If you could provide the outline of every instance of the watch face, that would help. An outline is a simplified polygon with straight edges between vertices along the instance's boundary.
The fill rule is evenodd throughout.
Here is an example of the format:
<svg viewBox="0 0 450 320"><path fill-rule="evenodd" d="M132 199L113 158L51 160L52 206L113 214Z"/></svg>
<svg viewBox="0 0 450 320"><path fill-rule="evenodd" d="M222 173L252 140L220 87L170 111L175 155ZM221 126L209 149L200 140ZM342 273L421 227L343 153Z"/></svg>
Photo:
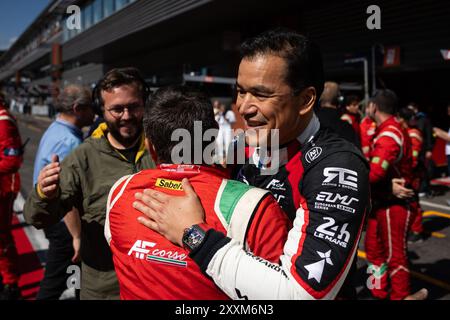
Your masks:
<svg viewBox="0 0 450 320"><path fill-rule="evenodd" d="M199 230L194 226L188 230L186 236L183 240L184 244L191 250L195 248L202 242L204 237L204 233Z"/></svg>

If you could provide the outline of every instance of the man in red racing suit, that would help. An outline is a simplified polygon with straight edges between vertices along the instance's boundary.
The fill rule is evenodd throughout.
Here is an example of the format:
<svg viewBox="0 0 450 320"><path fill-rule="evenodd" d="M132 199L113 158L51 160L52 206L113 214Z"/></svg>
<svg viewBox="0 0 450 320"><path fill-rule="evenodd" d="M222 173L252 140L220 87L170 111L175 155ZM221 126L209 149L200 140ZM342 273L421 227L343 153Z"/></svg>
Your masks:
<svg viewBox="0 0 450 320"><path fill-rule="evenodd" d="M15 118L10 114L3 103L2 97L0 95L0 272L6 289L12 289L16 290L19 278L17 256L17 252L11 232L11 228L13 209L13 203L20 189L20 177L18 172L22 162L22 144Z"/></svg>
<svg viewBox="0 0 450 320"><path fill-rule="evenodd" d="M390 181L394 178L404 178L406 187L411 185L411 175L412 157L410 141L406 131L394 116L397 106L396 94L389 90L382 90L375 95L369 106L369 115L378 123L371 152L370 173L370 181L372 192L372 211L368 221L365 242L365 247L370 270L372 274L368 282L369 288L373 296L380 299L388 298L388 278L390 278L391 290L390 299L395 300L403 299L409 295L409 273L406 248L406 236L412 218L412 214L407 201L393 197Z"/></svg>

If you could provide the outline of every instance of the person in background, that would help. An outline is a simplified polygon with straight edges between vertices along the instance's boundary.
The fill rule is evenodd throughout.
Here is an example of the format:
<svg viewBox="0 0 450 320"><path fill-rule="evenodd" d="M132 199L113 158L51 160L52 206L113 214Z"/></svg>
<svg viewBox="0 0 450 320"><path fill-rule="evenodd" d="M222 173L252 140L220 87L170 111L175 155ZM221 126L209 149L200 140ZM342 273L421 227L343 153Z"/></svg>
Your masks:
<svg viewBox="0 0 450 320"><path fill-rule="evenodd" d="M340 95L339 85L335 82L327 81L324 85L324 89L322 94L320 97L320 107L315 109L315 112L323 128L327 128L349 142L360 148L360 143L359 139L353 130L351 125L346 122L341 120L338 109L338 99Z"/></svg>
<svg viewBox="0 0 450 320"><path fill-rule="evenodd" d="M224 104L216 100L213 105L214 110L215 118L219 126L219 130L218 135L216 141L217 141L218 159L219 163L224 164L227 153L228 148L231 142L233 137L233 133L232 129L234 124L236 120L234 113L231 109L227 110Z"/></svg>
<svg viewBox="0 0 450 320"><path fill-rule="evenodd" d="M0 293L0 300L16 300L21 298L21 294L18 285L19 279L18 260L18 256L13 236L12 237L11 229L13 210L13 203L20 189L20 179L19 170L22 164L23 158L23 152L22 143L18 127L15 119L8 110L4 95L0 91L0 274L2 279L3 289Z"/></svg>
<svg viewBox="0 0 450 320"><path fill-rule="evenodd" d="M372 210L367 223L365 246L369 268L375 281L369 289L374 297L380 299L387 299L389 294L388 287L389 279L391 288L390 295L390 300L400 300L406 298L410 292L410 279L407 254L407 241L406 236L413 218L408 205L407 199L400 199L394 196L391 186L394 178L400 179L405 178L405 187L410 188L411 184L412 160L411 143L406 132L396 118L398 103L397 96L392 90L378 90L369 103L368 114L377 124L377 129L374 137L370 163L370 181L372 201Z"/></svg>
<svg viewBox="0 0 450 320"><path fill-rule="evenodd" d="M365 115L360 124L360 138L362 151L367 160L370 161L370 154L375 133L376 129L376 125L375 121L372 120L368 114L369 106L369 104L366 104L365 113Z"/></svg>
<svg viewBox="0 0 450 320"><path fill-rule="evenodd" d="M446 141L445 153L447 158L448 173L448 177L450 177L450 102L447 107L448 123L448 133L443 130L439 128L435 127L433 129L434 134L438 137ZM447 204L450 205L450 200L447 200Z"/></svg>
<svg viewBox="0 0 450 320"><path fill-rule="evenodd" d="M407 108L411 109L414 113L417 120L417 128L421 131L423 138L422 150L419 156L419 166L424 173L419 192L419 197L432 196L432 193L430 185L430 180L432 176L432 151L434 146L433 131L429 117L424 112L420 111L419 106L414 102L408 104Z"/></svg>
<svg viewBox="0 0 450 320"><path fill-rule="evenodd" d="M344 112L341 117L341 120L348 122L352 127L357 137L360 137L360 122L361 118L359 106L361 101L359 97L355 95L351 95L346 98L346 104Z"/></svg>
<svg viewBox="0 0 450 320"><path fill-rule="evenodd" d="M105 122L100 125L95 132L61 162L55 156L52 163L44 167L40 172L35 186L29 195L25 204L24 213L26 221L38 228L48 227L60 221L65 213L76 207L81 215L81 283L80 300L102 300L119 299L119 287L110 250L104 236L104 229L108 192L117 180L124 175L133 174L143 169L153 168L154 164L145 148L142 122L145 102L149 91L144 79L136 68L121 68L111 70L104 75L94 90L94 103L103 110Z"/></svg>
<svg viewBox="0 0 450 320"><path fill-rule="evenodd" d="M407 132L411 142L412 152L412 170L411 174L412 178L411 187L415 194L410 198L409 203L410 210L414 218L414 219L411 225L411 231L408 238L409 243L419 242L423 240L422 210L420 206L418 195L422 173L418 165L419 161L419 155L422 149L423 139L421 131L417 127L416 119L412 110L408 108L402 108L399 113L399 119L402 126ZM401 180L405 182L405 179Z"/></svg>
<svg viewBox="0 0 450 320"><path fill-rule="evenodd" d="M82 128L91 125L94 118L94 114L90 90L78 85L69 85L63 89L56 102L56 110L58 114L55 120L44 133L40 141L34 164L33 185L37 184L40 171L52 162L55 156L61 161L83 142L83 135ZM79 212L75 207L65 213L64 219L57 223L44 229L45 235L49 242L44 277L41 282L39 291L36 300L57 300L67 288L67 280L70 275L66 272L69 265L80 263L80 248L81 226Z"/></svg>

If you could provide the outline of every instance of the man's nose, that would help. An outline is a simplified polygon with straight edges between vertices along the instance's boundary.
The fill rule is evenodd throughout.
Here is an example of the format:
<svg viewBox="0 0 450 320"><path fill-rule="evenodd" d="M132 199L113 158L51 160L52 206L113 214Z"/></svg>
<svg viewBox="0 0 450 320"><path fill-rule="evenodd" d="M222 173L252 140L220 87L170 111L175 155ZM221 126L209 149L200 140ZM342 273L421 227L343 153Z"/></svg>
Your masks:
<svg viewBox="0 0 450 320"><path fill-rule="evenodd" d="M252 95L248 93L244 96L245 97L239 98L240 105L238 105L238 110L241 115L245 115L250 114L257 112L257 106L255 106L253 102Z"/></svg>
<svg viewBox="0 0 450 320"><path fill-rule="evenodd" d="M132 116L132 112L129 112L131 111L127 108L124 108L123 115L122 114L122 119L125 120L130 119Z"/></svg>

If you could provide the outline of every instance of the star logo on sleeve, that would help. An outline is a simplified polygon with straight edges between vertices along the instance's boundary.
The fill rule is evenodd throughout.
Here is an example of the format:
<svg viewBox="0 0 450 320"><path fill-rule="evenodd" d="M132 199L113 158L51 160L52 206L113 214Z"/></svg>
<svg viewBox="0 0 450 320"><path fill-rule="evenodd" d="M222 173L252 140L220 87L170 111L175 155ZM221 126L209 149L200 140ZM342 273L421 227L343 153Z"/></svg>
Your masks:
<svg viewBox="0 0 450 320"><path fill-rule="evenodd" d="M324 269L326 264L333 265L333 263L330 257L331 257L331 250L328 251L324 253L319 251L316 251L319 256L322 259L314 263L307 265L303 266L308 272L308 280L313 279L314 279L319 283L320 283Z"/></svg>

